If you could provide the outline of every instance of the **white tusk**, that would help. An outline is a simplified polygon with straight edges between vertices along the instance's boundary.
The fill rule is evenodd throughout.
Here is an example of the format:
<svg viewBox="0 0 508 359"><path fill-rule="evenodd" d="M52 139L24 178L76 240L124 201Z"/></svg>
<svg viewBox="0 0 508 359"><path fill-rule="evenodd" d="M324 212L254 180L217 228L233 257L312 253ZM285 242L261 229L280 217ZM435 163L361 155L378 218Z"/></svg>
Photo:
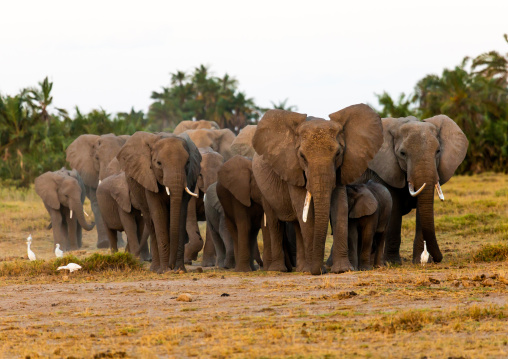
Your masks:
<svg viewBox="0 0 508 359"><path fill-rule="evenodd" d="M307 221L307 217L310 205L310 202L312 197L310 192L308 191L307 191L305 200L304 205L302 217L304 223L305 222Z"/></svg>
<svg viewBox="0 0 508 359"><path fill-rule="evenodd" d="M264 213L264 225L266 228L266 213Z"/></svg>
<svg viewBox="0 0 508 359"><path fill-rule="evenodd" d="M166 192L168 196L170 195L170 191L168 187L166 185L165 189L166 187Z"/></svg>
<svg viewBox="0 0 508 359"><path fill-rule="evenodd" d="M72 216L73 212L74 211L70 210L70 217L72 220Z"/></svg>
<svg viewBox="0 0 508 359"><path fill-rule="evenodd" d="M205 193L203 198L203 202L207 201L206 200L206 193Z"/></svg>
<svg viewBox="0 0 508 359"><path fill-rule="evenodd" d="M439 197L441 201L445 201L443 200L445 199L439 183L438 181L435 186L436 189Z"/></svg>
<svg viewBox="0 0 508 359"><path fill-rule="evenodd" d="M194 193L187 188L189 187L185 187L185 191L192 196L197 197L195 198L199 197L199 195Z"/></svg>
<svg viewBox="0 0 508 359"><path fill-rule="evenodd" d="M100 185L102 181L100 180L99 179L98 185Z"/></svg>
<svg viewBox="0 0 508 359"><path fill-rule="evenodd" d="M84 214L88 217L89 217L88 213L84 210Z"/></svg>
<svg viewBox="0 0 508 359"><path fill-rule="evenodd" d="M425 187L426 185L426 183L424 183L415 193L413 185L410 181L408 187L409 189L409 193L410 191L411 196L415 197L418 196Z"/></svg>

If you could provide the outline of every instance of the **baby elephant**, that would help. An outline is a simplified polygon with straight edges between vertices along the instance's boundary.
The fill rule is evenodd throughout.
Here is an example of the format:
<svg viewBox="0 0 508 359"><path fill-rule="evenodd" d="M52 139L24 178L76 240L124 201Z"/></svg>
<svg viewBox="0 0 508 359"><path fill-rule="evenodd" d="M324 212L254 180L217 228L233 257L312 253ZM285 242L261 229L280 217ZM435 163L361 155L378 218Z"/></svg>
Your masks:
<svg viewBox="0 0 508 359"><path fill-rule="evenodd" d="M351 185L347 187L349 217L348 224L348 246L349 260L355 269L366 270L372 269L372 261L376 267L383 265L383 256L385 237L385 233L389 220L392 207L392 199L388 190L383 185L370 181L365 184Z"/></svg>

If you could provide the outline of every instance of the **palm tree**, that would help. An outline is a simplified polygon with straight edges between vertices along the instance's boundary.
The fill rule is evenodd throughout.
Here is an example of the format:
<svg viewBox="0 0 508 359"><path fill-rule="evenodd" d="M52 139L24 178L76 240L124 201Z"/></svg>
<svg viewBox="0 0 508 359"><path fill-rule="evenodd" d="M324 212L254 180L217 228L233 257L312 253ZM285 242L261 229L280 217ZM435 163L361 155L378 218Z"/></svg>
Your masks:
<svg viewBox="0 0 508 359"><path fill-rule="evenodd" d="M281 101L280 100L277 104L272 101L271 102L272 108L274 109L278 109L288 111L297 111L298 109L299 108L295 105L287 105L287 103L289 99L287 97L285 100Z"/></svg>
<svg viewBox="0 0 508 359"><path fill-rule="evenodd" d="M26 94L27 103L30 108L39 116L42 121L46 123L49 128L50 122L51 116L48 111L48 107L52 104L53 100L51 93L53 85L53 82L49 82L48 77L46 77L43 81L38 83L41 88L30 88L25 90ZM59 108L54 108L57 110L57 114L67 119L68 115L66 110Z"/></svg>

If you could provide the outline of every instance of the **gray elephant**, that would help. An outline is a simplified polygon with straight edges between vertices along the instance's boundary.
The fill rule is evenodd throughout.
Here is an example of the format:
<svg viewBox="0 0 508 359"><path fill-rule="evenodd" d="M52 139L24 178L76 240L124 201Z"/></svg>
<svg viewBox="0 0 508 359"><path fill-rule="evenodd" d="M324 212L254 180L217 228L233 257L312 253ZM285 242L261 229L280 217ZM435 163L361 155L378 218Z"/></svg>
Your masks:
<svg viewBox="0 0 508 359"><path fill-rule="evenodd" d="M348 233L348 244L349 258L352 264L355 269L366 270L372 269L372 266L383 266L383 254L386 229L388 225L390 215L392 208L392 200L389 191L382 185L369 180L366 184L352 185L347 185L348 206L349 210Z"/></svg>
<svg viewBox="0 0 508 359"><path fill-rule="evenodd" d="M76 250L82 246L82 228L88 231L92 230L94 226L93 222L90 224L86 222L83 206L85 198L85 189L82 181L76 170L70 171L63 168L61 170L53 172L46 172L35 179L35 191L41 197L48 212L50 214L55 246L58 243L63 251Z"/></svg>
<svg viewBox="0 0 508 359"><path fill-rule="evenodd" d="M205 148L198 148L202 157L200 169L195 192L199 197L193 197L189 202L187 213L187 219L186 228L189 238L189 242L185 246L185 264L191 264L192 260L196 260L199 252L203 248L203 257L201 265L205 267L214 266L216 262L216 255L212 237L207 227L206 233L206 241L203 241L199 230L198 221L206 221L204 202L204 196L209 186L213 183L217 181L217 173L223 162L223 156L214 151L209 147Z"/></svg>
<svg viewBox="0 0 508 359"><path fill-rule="evenodd" d="M230 148L232 155L239 155L247 157L253 159L255 152L254 148L252 144L252 140L257 129L257 125L248 125L241 129L241 130L237 136L231 144Z"/></svg>
<svg viewBox="0 0 508 359"><path fill-rule="evenodd" d="M205 129L214 129L219 130L220 128L218 124L214 121L210 121L204 120L192 121L188 120L186 121L181 121L175 128L173 132L173 133L177 135L182 133L188 130Z"/></svg>
<svg viewBox="0 0 508 359"><path fill-rule="evenodd" d="M348 208L346 190L345 186L357 180L367 168L367 164L374 156L383 143L382 127L379 115L367 105L360 104L351 106L330 115L330 121L309 117L304 114L280 110L268 110L260 121L253 139L253 145L256 152L253 161L253 173L262 195L267 224L270 230L272 262L268 270L285 271L282 241L283 237L281 222L285 221L294 223L297 242L297 270L318 274L322 273L326 237L330 213L335 224L333 230L334 244L332 272L339 273L352 269L348 256L347 234Z"/></svg>
<svg viewBox="0 0 508 359"><path fill-rule="evenodd" d="M425 241L433 261L440 262L443 257L436 238L434 223L434 189L443 201L445 199L440 186L445 184L452 176L465 157L468 145L468 140L457 124L451 119L443 114L421 121L414 117L398 118L386 118L382 120L384 140L381 148L369 165L369 169L361 179L362 183L370 179L385 185L389 190L393 201L393 205L387 232L385 251L385 259L389 262L401 264L400 251L402 217L416 207L416 227L413 245L413 261L418 262L423 251Z"/></svg>
<svg viewBox="0 0 508 359"><path fill-rule="evenodd" d="M83 180L86 191L86 195L90 200L95 219L97 226L98 237L97 244L97 248L109 248L109 240L106 229L101 218L101 213L97 202L96 191L99 181L105 178L105 172L108 165L118 152L125 142L128 136L117 136L110 134L100 136L87 134L79 136L70 144L66 150L66 159L73 169L77 170Z"/></svg>
<svg viewBox="0 0 508 359"><path fill-rule="evenodd" d="M127 243L126 251L133 253L136 257L140 257L141 250L145 243L141 243L143 235L144 223L140 210L133 207L131 203L130 194L124 171L109 176L103 180L97 189L97 200L107 232L109 239L111 248L113 252L118 251L117 236L117 232L126 231L128 245ZM148 259L146 250L142 259Z"/></svg>
<svg viewBox="0 0 508 359"><path fill-rule="evenodd" d="M231 130L227 129L214 130L210 129L199 129L195 130L189 130L185 131L198 148L204 148L209 147L222 155L225 161L232 157L231 148L230 148L232 143L236 137L234 133Z"/></svg>
<svg viewBox="0 0 508 359"><path fill-rule="evenodd" d="M209 230L215 247L216 259L216 265L221 268L235 268L235 260L233 240L226 226L224 211L217 195L216 188L217 183L214 183L209 186L206 192L206 198L204 203L205 207L207 232Z"/></svg>

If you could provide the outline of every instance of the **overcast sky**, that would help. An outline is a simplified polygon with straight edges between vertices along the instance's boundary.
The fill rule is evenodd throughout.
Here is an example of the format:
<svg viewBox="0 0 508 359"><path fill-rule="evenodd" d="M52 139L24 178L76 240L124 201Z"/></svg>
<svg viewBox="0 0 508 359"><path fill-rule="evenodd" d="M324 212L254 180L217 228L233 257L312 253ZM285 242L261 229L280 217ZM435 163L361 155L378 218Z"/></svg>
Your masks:
<svg viewBox="0 0 508 359"><path fill-rule="evenodd" d="M417 1L260 1L148 1L90 1L17 1L2 1L0 28L0 93L14 95L22 88L35 85L47 75L54 83L53 93L55 105L72 111L76 105L84 112L101 107L110 112L129 111L131 107L147 112L151 92L169 84L170 73L179 70L190 71L201 64L209 65L215 75L221 76L226 72L238 79L240 89L262 106L288 98L288 104L297 105L299 112L322 117L349 105L362 102L378 106L374 93L388 92L394 96L402 92L411 92L416 82L428 73L440 74L443 68L458 65L465 55L474 56L493 49L507 54L508 46L502 36L508 32L508 1L467 1L461 0Z"/></svg>

